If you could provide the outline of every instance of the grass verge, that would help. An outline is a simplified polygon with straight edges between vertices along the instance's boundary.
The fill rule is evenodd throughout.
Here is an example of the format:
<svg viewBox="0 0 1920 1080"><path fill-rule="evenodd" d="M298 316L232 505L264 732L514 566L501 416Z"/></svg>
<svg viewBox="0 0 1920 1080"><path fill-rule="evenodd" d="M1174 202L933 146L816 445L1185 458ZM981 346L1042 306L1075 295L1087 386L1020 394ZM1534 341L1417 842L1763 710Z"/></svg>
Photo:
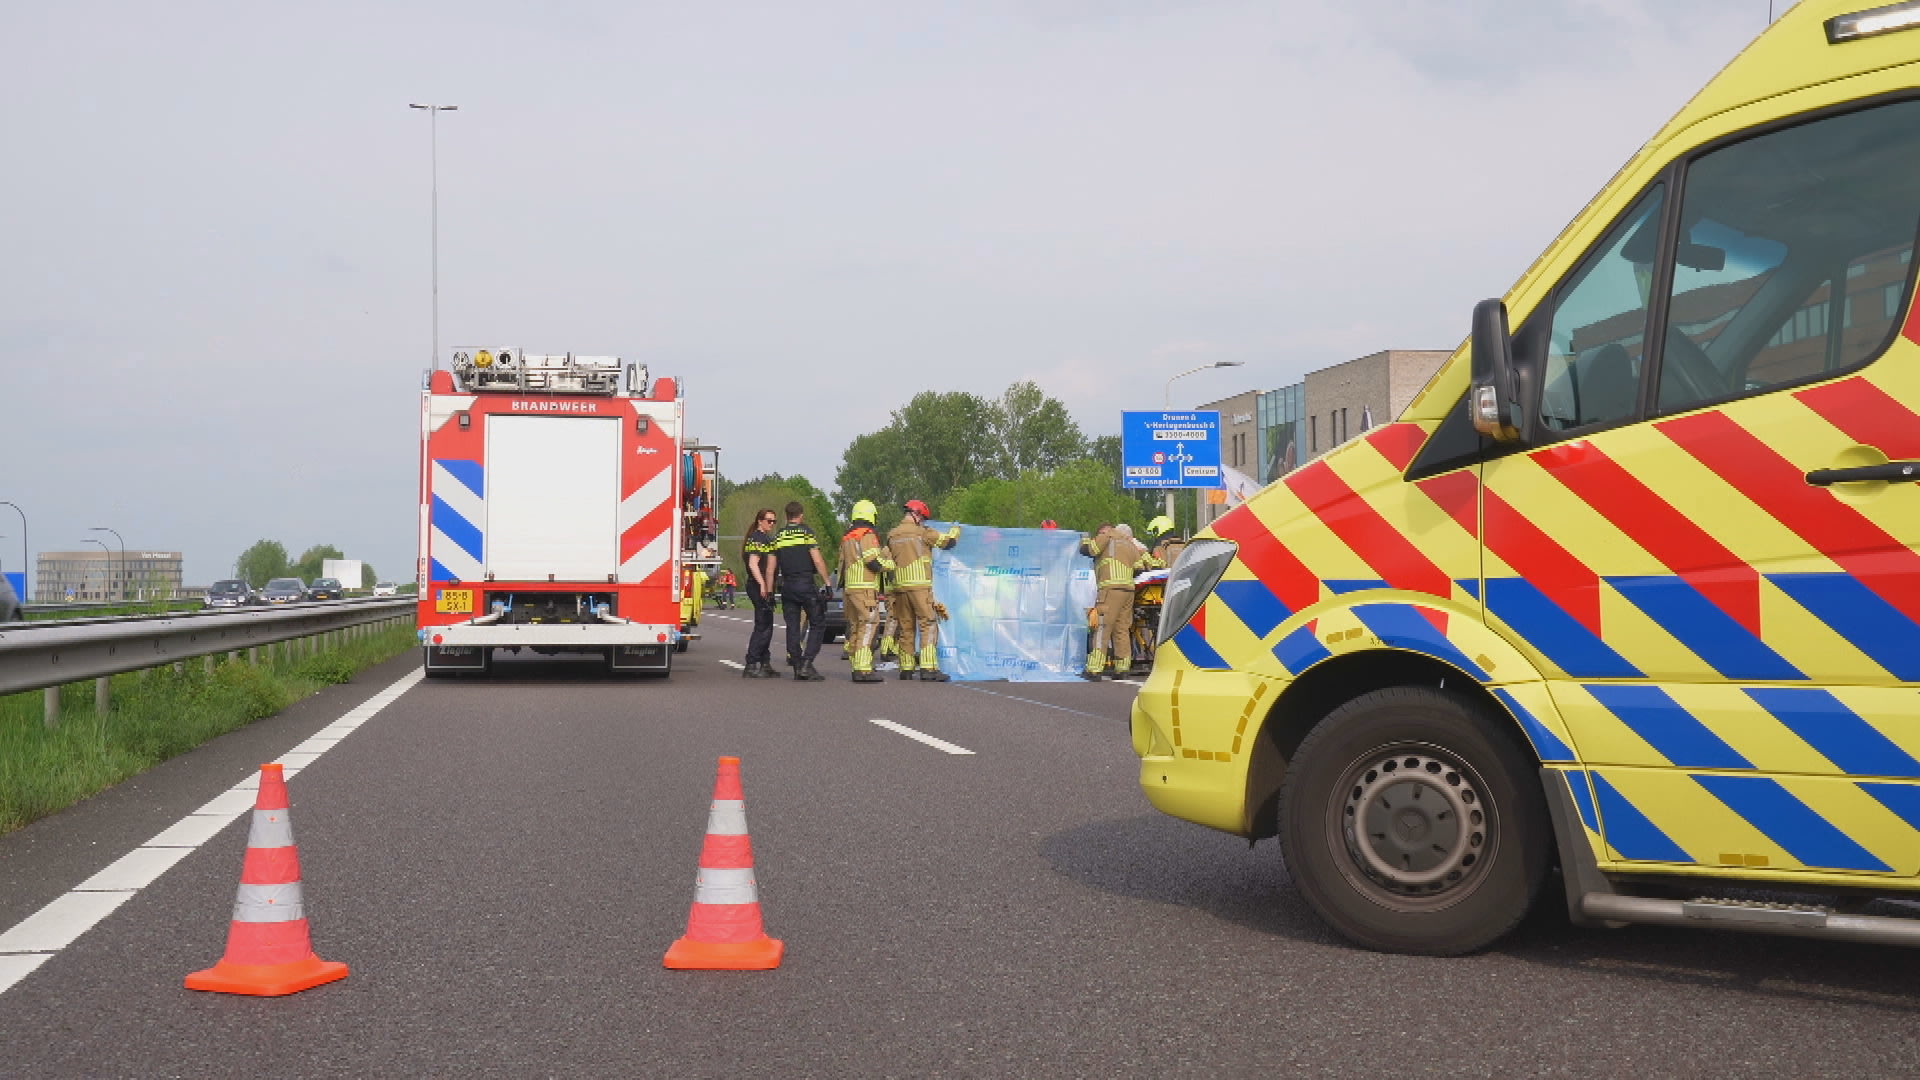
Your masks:
<svg viewBox="0 0 1920 1080"><path fill-rule="evenodd" d="M347 682L359 671L418 646L413 628L391 629L312 656L270 664L231 663L223 655L210 673L199 659L185 662L181 671L168 666L113 677L110 712L100 716L94 709L94 685L91 681L63 686L61 724L50 731L43 724L43 695L39 690L0 698L0 834L4 834L109 787L164 760L280 710L330 684Z"/></svg>

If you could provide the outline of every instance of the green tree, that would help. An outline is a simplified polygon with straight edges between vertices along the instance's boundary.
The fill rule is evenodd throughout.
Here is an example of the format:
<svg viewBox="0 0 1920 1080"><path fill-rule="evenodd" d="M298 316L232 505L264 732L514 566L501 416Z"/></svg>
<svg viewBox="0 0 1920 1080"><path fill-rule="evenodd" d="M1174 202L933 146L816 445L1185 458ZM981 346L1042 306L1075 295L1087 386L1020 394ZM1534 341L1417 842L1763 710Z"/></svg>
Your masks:
<svg viewBox="0 0 1920 1080"><path fill-rule="evenodd" d="M1061 402L1047 395L1032 381L1022 381L1011 385L993 405L991 434L994 444L991 448L992 474L1004 479L1013 479L1033 470L1048 472L1066 463L1087 456L1087 445L1080 429Z"/></svg>
<svg viewBox="0 0 1920 1080"><path fill-rule="evenodd" d="M923 391L894 413L887 427L853 440L836 475L837 504L843 512L862 497L884 505L916 498L935 504L949 491L993 473L996 405L972 393Z"/></svg>
<svg viewBox="0 0 1920 1080"><path fill-rule="evenodd" d="M362 569L360 582L358 587L364 589L371 589L379 580L374 568L370 563L362 561L361 565Z"/></svg>
<svg viewBox="0 0 1920 1080"><path fill-rule="evenodd" d="M1140 528L1146 519L1135 501L1115 488L1113 471L1103 462L1084 457L1049 471L1029 470L1016 479L987 478L950 493L939 505L940 518L964 523L1008 527L1037 527L1042 519L1052 518L1061 529L1092 532L1099 524L1125 522Z"/></svg>
<svg viewBox="0 0 1920 1080"><path fill-rule="evenodd" d="M290 567L292 574L309 583L322 575L322 566L325 559L344 559L344 554L334 545L316 545L307 549Z"/></svg>
<svg viewBox="0 0 1920 1080"><path fill-rule="evenodd" d="M271 578L288 576L289 564L286 550L280 542L263 539L258 541L243 552L236 561L237 574L253 588L263 587Z"/></svg>

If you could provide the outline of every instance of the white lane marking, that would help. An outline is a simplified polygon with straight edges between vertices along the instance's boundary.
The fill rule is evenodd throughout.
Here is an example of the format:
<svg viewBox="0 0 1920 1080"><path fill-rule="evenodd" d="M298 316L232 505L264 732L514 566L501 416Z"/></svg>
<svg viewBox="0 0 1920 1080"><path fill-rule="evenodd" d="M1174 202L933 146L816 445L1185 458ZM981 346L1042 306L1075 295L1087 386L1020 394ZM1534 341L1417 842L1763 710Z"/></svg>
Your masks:
<svg viewBox="0 0 1920 1080"><path fill-rule="evenodd" d="M974 755L973 751L953 744L916 730L881 718L871 718L870 722L878 726L905 736L953 755Z"/></svg>
<svg viewBox="0 0 1920 1080"><path fill-rule="evenodd" d="M1095 719L1111 721L1113 717L1096 714L1068 707L1002 693L963 683L955 683L959 688L987 694L1022 703L1071 713Z"/></svg>
<svg viewBox="0 0 1920 1080"><path fill-rule="evenodd" d="M106 891L135 891L150 884L175 864L192 852L191 847L160 847L149 846L134 849L74 888L75 892Z"/></svg>
<svg viewBox="0 0 1920 1080"><path fill-rule="evenodd" d="M731 660L721 659L717 663L739 670L744 670L744 664Z"/></svg>
<svg viewBox="0 0 1920 1080"><path fill-rule="evenodd" d="M4 994L10 987L30 973L47 960L53 954L47 953L30 953L28 954L0 955L0 994Z"/></svg>
<svg viewBox="0 0 1920 1080"><path fill-rule="evenodd" d="M0 953L44 952L53 953L62 949L134 895L134 890L68 892L52 901L0 936Z"/></svg>
<svg viewBox="0 0 1920 1080"><path fill-rule="evenodd" d="M751 623L753 619L744 617L711 613L708 613L702 617L730 621Z"/></svg>
<svg viewBox="0 0 1920 1080"><path fill-rule="evenodd" d="M62 950L238 817L250 811L257 800L258 772L254 771L236 784L0 935L0 995L6 992L56 953ZM280 758L289 780L343 737L391 704L424 678L424 670L416 668Z"/></svg>

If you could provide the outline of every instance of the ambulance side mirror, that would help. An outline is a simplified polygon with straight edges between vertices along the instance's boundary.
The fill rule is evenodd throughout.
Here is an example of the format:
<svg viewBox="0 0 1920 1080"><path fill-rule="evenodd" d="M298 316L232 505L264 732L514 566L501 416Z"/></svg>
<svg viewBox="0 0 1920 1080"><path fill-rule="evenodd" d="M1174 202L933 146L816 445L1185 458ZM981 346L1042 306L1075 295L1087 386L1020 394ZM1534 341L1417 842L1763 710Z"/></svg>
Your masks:
<svg viewBox="0 0 1920 1080"><path fill-rule="evenodd" d="M1520 438L1512 340L1504 300L1493 298L1478 302L1473 310L1471 340L1471 381L1469 407L1475 431L1503 443Z"/></svg>

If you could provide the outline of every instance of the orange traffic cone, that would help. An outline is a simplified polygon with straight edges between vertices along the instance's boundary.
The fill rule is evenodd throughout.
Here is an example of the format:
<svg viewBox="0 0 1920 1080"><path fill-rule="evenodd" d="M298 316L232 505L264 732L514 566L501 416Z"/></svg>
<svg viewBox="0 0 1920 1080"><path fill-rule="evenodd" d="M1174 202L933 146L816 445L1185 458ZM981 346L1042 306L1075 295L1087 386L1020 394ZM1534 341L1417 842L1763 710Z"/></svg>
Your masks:
<svg viewBox="0 0 1920 1080"><path fill-rule="evenodd" d="M721 757L719 761L708 825L686 933L670 947L663 960L666 968L688 970L765 970L777 968L783 956L784 943L765 934L754 876L751 844L746 823L738 757Z"/></svg>
<svg viewBox="0 0 1920 1080"><path fill-rule="evenodd" d="M298 855L291 831L287 790L281 764L263 764L240 885L233 911L225 955L214 967L187 975L184 985L190 989L260 996L282 996L348 976L348 966L343 963L321 961L313 952L302 900Z"/></svg>

